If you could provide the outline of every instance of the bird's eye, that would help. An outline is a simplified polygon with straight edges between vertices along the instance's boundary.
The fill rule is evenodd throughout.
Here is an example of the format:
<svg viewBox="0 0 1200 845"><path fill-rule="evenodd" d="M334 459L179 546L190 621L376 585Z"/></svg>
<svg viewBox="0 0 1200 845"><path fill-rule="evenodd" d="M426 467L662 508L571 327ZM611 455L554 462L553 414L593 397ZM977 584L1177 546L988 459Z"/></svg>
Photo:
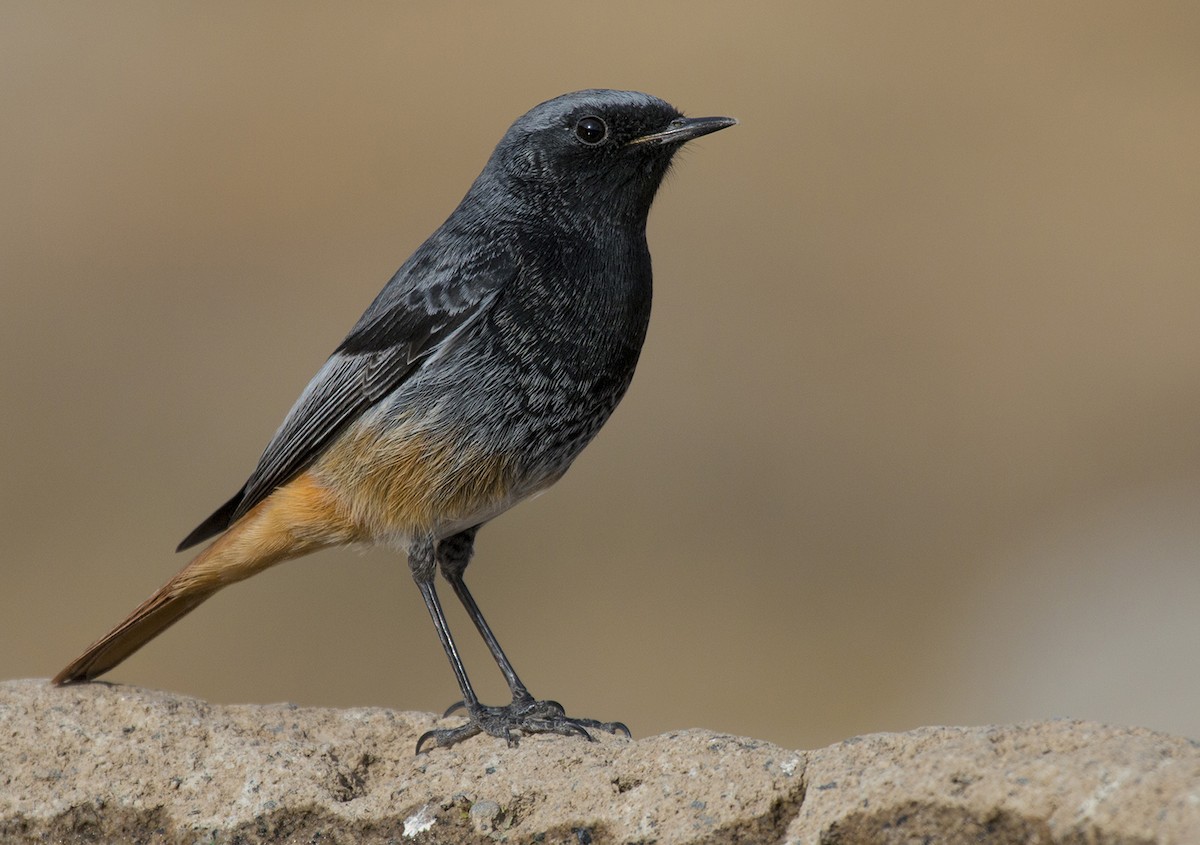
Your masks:
<svg viewBox="0 0 1200 845"><path fill-rule="evenodd" d="M608 133L608 128L604 121L598 117L592 116L587 116L580 119L575 126L575 135L584 143L590 145L596 145L604 141Z"/></svg>

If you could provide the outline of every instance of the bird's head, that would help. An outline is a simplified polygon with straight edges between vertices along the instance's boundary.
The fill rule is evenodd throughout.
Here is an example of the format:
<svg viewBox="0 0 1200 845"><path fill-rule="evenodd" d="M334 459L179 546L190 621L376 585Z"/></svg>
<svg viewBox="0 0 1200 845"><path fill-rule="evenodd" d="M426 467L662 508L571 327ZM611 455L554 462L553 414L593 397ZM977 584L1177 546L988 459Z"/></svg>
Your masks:
<svg viewBox="0 0 1200 845"><path fill-rule="evenodd" d="M736 119L725 117L687 118L665 101L640 92L594 89L566 94L540 104L514 122L497 147L482 176L499 179L513 193L544 210L567 209L607 218L611 215L644 219L656 192L670 166L673 155L687 141L736 124Z"/></svg>

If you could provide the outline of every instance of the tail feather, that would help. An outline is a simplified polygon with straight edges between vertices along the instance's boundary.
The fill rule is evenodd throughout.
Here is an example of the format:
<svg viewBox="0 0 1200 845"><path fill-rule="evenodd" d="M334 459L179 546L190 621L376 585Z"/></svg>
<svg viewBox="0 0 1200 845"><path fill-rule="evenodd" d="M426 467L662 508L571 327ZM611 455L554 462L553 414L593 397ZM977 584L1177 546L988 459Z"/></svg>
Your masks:
<svg viewBox="0 0 1200 845"><path fill-rule="evenodd" d="M91 646L80 656L56 675L52 682L57 685L88 681L106 673L192 610L218 590L219 586L179 593L175 590L176 582L172 579L138 607L127 619Z"/></svg>
<svg viewBox="0 0 1200 845"><path fill-rule="evenodd" d="M271 497L257 505L116 626L52 679L58 685L91 680L109 671L223 587L246 578L277 563L300 556L329 545L358 540L356 531L325 490L306 474L277 490Z"/></svg>

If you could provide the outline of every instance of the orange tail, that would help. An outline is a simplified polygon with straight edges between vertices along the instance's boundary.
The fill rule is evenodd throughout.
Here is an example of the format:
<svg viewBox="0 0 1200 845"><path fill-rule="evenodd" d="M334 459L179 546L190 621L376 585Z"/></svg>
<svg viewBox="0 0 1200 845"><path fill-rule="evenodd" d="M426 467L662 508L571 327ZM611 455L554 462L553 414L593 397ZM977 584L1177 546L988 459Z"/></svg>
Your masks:
<svg viewBox="0 0 1200 845"><path fill-rule="evenodd" d="M203 551L119 624L60 672L52 681L57 685L91 680L108 672L223 587L249 577L273 565L334 544L353 542L357 537L339 508L335 507L327 491L306 473L279 490L251 511Z"/></svg>
<svg viewBox="0 0 1200 845"><path fill-rule="evenodd" d="M109 671L214 593L220 587L214 586L203 589L195 588L188 589L179 583L179 578L185 574L185 569L145 601L127 618L110 632L92 645L54 678L52 683L59 685L91 680Z"/></svg>

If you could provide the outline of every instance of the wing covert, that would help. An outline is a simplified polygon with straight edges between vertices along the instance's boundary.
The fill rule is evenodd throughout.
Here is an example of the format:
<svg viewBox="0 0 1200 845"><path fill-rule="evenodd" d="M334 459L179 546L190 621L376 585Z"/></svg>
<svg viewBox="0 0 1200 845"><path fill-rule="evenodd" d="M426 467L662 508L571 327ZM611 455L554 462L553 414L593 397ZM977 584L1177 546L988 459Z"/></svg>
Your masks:
<svg viewBox="0 0 1200 845"><path fill-rule="evenodd" d="M501 287L516 273L516 264L506 251L454 256L450 250L438 250L435 235L402 266L305 389L265 449L258 464L241 491L193 531L179 546L179 551L221 533L280 486L310 466L346 426L407 379L434 351L453 341L454 335L475 317L486 312Z"/></svg>

